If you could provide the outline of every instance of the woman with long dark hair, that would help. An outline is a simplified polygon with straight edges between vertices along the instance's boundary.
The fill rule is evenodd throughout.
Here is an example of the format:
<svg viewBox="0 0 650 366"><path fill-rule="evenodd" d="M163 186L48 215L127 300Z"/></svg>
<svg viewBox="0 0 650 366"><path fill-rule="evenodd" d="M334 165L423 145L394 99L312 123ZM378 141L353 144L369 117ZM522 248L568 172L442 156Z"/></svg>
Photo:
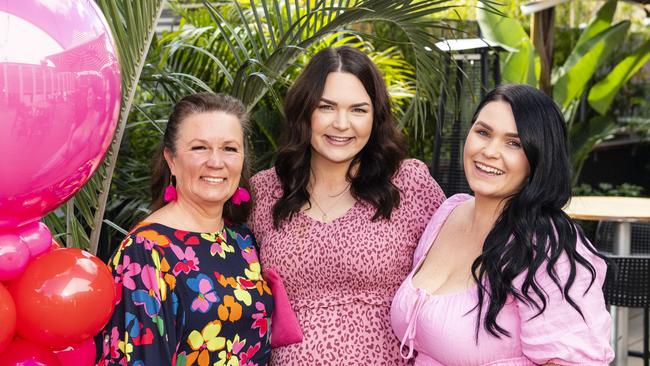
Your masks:
<svg viewBox="0 0 650 366"><path fill-rule="evenodd" d="M423 162L406 158L404 139L396 127L386 86L377 68L367 56L354 48L344 46L322 50L312 58L286 96L284 109L287 121L285 142L279 150L274 168L259 173L250 180L256 199L250 223L261 249L262 267L274 267L284 280L291 305L296 312L304 337L301 343L274 349L271 362L276 365L399 365L407 363L398 356L398 341L390 330L389 309L393 294L411 267L413 251L428 219L445 198Z"/></svg>
<svg viewBox="0 0 650 366"><path fill-rule="evenodd" d="M465 143L463 160L466 177L475 197L463 194L450 197L439 209L429 223L416 250L413 270L396 293L391 310L391 323L402 344L400 350L404 358L411 358L417 350L416 365L607 365L614 357L608 342L611 320L606 310L601 287L606 273L606 262L587 240L580 229L562 210L571 196L571 175L565 123L562 114L551 98L533 87L522 85L503 85L488 93L478 107Z"/></svg>
<svg viewBox="0 0 650 366"><path fill-rule="evenodd" d="M109 262L118 288L119 298L112 318L98 338L100 348L98 365L259 365L267 365L270 355L270 332L269 325L274 304L270 289L262 277L254 239L245 223L251 209L248 192L248 155L244 134L248 121L247 109L239 99L223 94L197 93L183 98L176 104L167 124L160 149L154 158L152 180L152 213L129 233Z"/></svg>

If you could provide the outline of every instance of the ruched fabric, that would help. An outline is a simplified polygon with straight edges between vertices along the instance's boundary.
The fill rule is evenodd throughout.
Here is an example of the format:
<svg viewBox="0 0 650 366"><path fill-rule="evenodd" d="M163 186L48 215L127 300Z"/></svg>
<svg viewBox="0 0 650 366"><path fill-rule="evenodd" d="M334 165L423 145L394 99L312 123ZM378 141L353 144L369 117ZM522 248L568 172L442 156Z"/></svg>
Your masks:
<svg viewBox="0 0 650 366"><path fill-rule="evenodd" d="M438 210L427 226L414 255L413 269L396 293L391 309L391 321L393 329L401 342L401 355L405 358L415 357L415 366L524 366L551 363L562 365L579 365L606 366L613 358L614 354L608 342L612 320L606 310L602 290L606 268L605 262L592 253L585 247L591 243L577 243L578 252L591 262L597 273L596 279L589 289L591 275L584 267L578 266L575 281L570 291L571 298L579 305L585 319L566 301L545 270L536 273L536 280L548 296L547 308L542 315L535 317L537 310L510 297L497 317L498 324L510 332L511 337L502 336L497 338L486 332L481 322L478 334L478 343L475 337L477 311L472 311L477 303L476 285L450 294L432 295L421 289L413 286L412 277L423 261L446 219L456 206L472 198L468 195L461 194L450 197ZM561 257L554 267L562 284L570 274L567 256ZM520 289L525 276L525 272L515 279L514 285Z"/></svg>

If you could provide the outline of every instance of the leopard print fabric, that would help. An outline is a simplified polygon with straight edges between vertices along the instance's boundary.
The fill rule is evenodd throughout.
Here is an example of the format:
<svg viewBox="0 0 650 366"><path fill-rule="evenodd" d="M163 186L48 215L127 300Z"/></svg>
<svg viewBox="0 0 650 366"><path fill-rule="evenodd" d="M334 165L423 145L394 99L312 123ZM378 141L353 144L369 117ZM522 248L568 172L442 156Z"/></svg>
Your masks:
<svg viewBox="0 0 650 366"><path fill-rule="evenodd" d="M304 335L302 343L272 350L272 364L279 366L336 365L407 365L399 353L399 343L390 326L389 311L394 294L411 269L414 250L429 219L444 200L444 193L431 176L425 164L418 160L410 159L403 161L392 182L401 190L401 204L392 212L390 220L381 219L370 221L376 210L368 203L358 202L344 215L329 223L323 223L302 213L295 214L291 221L284 221L279 229L275 230L272 223L272 206L281 195L282 189L274 169L265 170L255 175L251 181L255 202L250 224L261 250L262 268L274 267L283 279L291 304L297 315Z"/></svg>

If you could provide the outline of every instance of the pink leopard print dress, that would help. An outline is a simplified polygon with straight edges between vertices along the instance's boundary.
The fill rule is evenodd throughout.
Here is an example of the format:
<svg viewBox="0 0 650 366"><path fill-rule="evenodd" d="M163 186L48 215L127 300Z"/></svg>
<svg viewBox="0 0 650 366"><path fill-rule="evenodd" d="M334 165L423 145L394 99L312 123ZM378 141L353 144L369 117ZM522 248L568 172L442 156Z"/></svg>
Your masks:
<svg viewBox="0 0 650 366"><path fill-rule="evenodd" d="M392 182L401 190L401 203L392 213L390 220L370 221L376 210L370 205L359 201L344 215L329 223L320 222L302 213L296 214L290 222L285 221L277 231L272 226L272 206L281 195L282 189L274 169L265 170L255 175L251 180L255 202L250 224L261 250L261 263L263 268L274 267L283 279L291 304L297 315L304 335L302 343L272 350L272 366L340 365L406 365L399 352L399 341L393 333L390 324L389 311L394 294L411 269L414 250L429 219L444 200L444 193L430 175L425 164L417 160L411 159L403 162Z"/></svg>

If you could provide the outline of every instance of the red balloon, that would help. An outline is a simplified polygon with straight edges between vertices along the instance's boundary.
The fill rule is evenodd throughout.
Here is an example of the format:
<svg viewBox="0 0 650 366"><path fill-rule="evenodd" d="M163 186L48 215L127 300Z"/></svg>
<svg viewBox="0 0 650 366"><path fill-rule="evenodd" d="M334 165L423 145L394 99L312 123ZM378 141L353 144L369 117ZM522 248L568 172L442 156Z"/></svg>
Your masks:
<svg viewBox="0 0 650 366"><path fill-rule="evenodd" d="M95 344L93 338L89 338L77 345L73 345L58 351L53 351L63 366L64 365L87 366L94 365L96 354Z"/></svg>
<svg viewBox="0 0 650 366"><path fill-rule="evenodd" d="M57 358L54 353L45 347L32 343L22 339L16 338L9 346L4 353L0 354L0 366L63 366Z"/></svg>
<svg viewBox="0 0 650 366"><path fill-rule="evenodd" d="M96 257L89 253L75 248L66 248L52 251L35 259L28 265L23 274L13 281L9 289L15 302L17 315L17 334L29 340L56 349L79 343L97 334L107 322L113 310L116 293L113 278L107 266Z"/></svg>
<svg viewBox="0 0 650 366"><path fill-rule="evenodd" d="M8 290L0 282L0 354L11 341L14 335L16 324L16 311L14 302Z"/></svg>

